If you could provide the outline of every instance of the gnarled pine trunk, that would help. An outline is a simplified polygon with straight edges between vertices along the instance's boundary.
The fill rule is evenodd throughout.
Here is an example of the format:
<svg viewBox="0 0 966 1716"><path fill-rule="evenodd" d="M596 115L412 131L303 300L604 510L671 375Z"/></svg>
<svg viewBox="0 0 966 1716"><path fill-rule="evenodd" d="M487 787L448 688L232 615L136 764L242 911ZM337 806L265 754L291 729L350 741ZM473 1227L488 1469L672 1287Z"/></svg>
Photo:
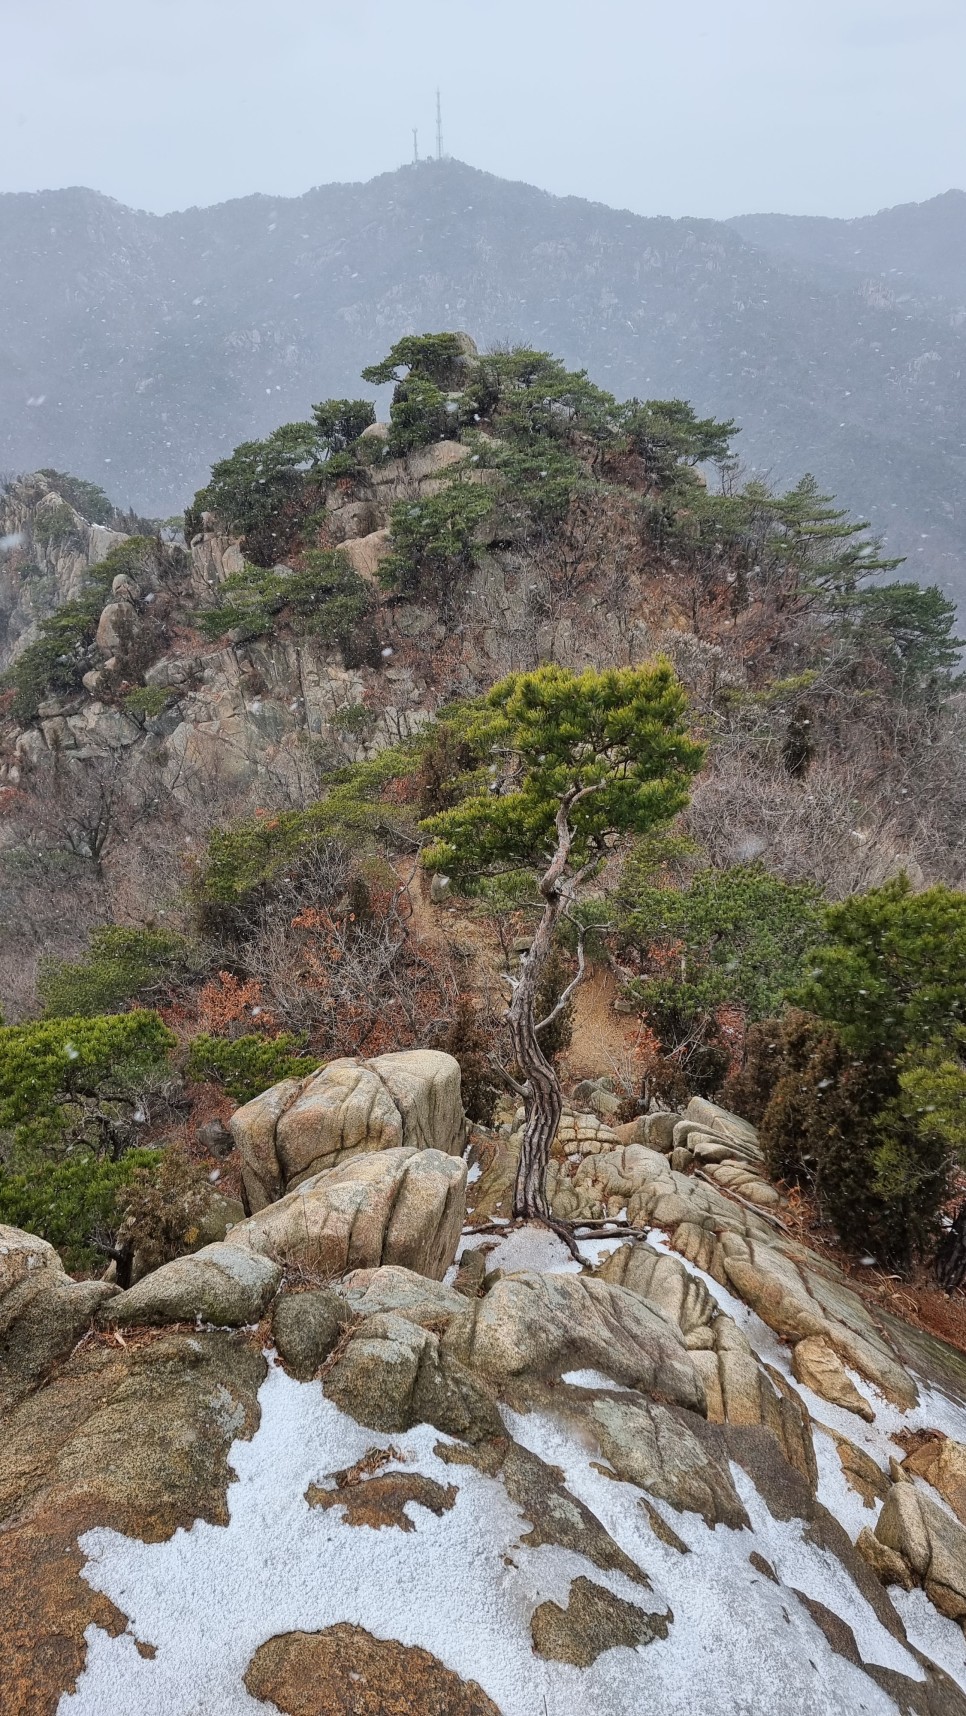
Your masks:
<svg viewBox="0 0 966 1716"><path fill-rule="evenodd" d="M525 1126L514 1194L513 1213L516 1218L547 1220L551 1216L545 1190L546 1169L562 1111L562 1094L558 1073L541 1049L536 1028L535 1006L540 979L551 949L561 903L556 893L547 903L533 943L521 963L521 971L507 1016L514 1057L524 1084Z"/></svg>
<svg viewBox="0 0 966 1716"><path fill-rule="evenodd" d="M540 981L553 946L554 934L565 905L573 898L582 873L565 880L573 837L569 822L570 808L591 789L576 789L561 802L555 820L557 843L553 858L539 885L545 908L529 951L523 958L507 1017L517 1068L523 1083L525 1125L515 1189L513 1212L515 1217L553 1223L545 1188L546 1168L562 1110L562 1093L558 1074L540 1046L539 1031L561 1012L584 975L583 939L580 943L577 974L544 1021L536 1020L536 1004Z"/></svg>

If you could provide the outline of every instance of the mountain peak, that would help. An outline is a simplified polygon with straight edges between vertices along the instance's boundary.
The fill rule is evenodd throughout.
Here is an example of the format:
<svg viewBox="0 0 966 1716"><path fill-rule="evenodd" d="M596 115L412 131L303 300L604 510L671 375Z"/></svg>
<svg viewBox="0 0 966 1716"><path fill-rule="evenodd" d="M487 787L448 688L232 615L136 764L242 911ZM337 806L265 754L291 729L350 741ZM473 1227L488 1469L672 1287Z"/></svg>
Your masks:
<svg viewBox="0 0 966 1716"><path fill-rule="evenodd" d="M894 548L947 584L962 579L966 540L956 460L966 432L960 388L966 333L957 314L966 262L962 191L850 223L751 215L732 222L645 216L503 180L455 158L405 165L364 183L319 185L296 198L259 195L158 217L131 210L84 187L0 199L0 470L54 465L106 484L120 503L157 516L182 508L215 459L282 420L302 420L318 397L357 394L359 372L374 348L430 327L473 326L485 342L528 343L589 369L619 396L691 398L700 410L743 423L742 457L781 482L809 469L856 510L881 522Z"/></svg>

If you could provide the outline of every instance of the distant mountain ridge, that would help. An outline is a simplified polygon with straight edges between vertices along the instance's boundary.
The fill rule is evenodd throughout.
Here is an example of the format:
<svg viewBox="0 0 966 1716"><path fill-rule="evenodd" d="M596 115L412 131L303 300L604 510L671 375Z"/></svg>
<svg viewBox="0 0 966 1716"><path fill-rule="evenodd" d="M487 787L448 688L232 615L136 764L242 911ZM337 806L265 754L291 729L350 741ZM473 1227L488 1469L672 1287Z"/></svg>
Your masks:
<svg viewBox="0 0 966 1716"><path fill-rule="evenodd" d="M732 222L644 217L498 179L453 160L400 169L363 184L321 186L296 199L259 196L159 217L135 211L87 189L0 196L0 470L54 465L100 482L120 504L161 515L182 508L213 463L240 441L307 413L312 402L329 394L363 394L360 367L406 331L465 327L481 343L510 339L548 348L621 396L688 396L701 411L739 420L741 459L781 483L808 471L885 533L892 550L910 555L907 575L939 582L966 600L966 388L966 194L959 192L850 223L752 215Z"/></svg>
<svg viewBox="0 0 966 1716"><path fill-rule="evenodd" d="M737 217L729 222L748 242L811 268L824 267L849 274L888 276L899 294L936 296L950 301L966 320L966 191L951 190L922 204L899 205L869 216L847 219L760 214Z"/></svg>

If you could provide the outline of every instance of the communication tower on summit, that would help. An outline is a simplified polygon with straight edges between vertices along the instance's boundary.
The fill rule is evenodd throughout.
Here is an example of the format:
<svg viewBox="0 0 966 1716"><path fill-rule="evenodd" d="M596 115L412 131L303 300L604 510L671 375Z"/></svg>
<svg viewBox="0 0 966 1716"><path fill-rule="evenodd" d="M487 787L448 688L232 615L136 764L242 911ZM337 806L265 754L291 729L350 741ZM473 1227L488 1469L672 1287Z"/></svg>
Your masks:
<svg viewBox="0 0 966 1716"><path fill-rule="evenodd" d="M436 95L436 157L439 162L443 157L443 140L441 106L441 96L439 88L437 88Z"/></svg>

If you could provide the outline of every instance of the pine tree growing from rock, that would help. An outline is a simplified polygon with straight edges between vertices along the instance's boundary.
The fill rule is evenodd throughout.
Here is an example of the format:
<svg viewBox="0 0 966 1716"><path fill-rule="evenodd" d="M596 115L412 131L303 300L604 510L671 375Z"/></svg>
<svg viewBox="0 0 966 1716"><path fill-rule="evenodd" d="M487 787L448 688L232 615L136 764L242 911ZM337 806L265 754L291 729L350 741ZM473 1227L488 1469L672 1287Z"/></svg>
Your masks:
<svg viewBox="0 0 966 1716"><path fill-rule="evenodd" d="M688 784L701 766L703 750L684 730L685 696L668 663L662 661L646 667L576 673L552 665L501 680L466 716L465 736L478 756L489 759L489 778L454 806L422 824L434 842L424 857L429 868L449 871L469 885L485 878L523 872L535 880L542 912L530 947L521 959L506 1017L525 1111L525 1128L514 1198L514 1215L553 1225L544 1185L546 1167L562 1109L560 1079L540 1039L566 1006L585 973L583 938L578 934L578 971L545 1018L538 1018L537 999L562 919L572 919L580 894L614 844L625 833L644 833L665 823L687 803Z"/></svg>

